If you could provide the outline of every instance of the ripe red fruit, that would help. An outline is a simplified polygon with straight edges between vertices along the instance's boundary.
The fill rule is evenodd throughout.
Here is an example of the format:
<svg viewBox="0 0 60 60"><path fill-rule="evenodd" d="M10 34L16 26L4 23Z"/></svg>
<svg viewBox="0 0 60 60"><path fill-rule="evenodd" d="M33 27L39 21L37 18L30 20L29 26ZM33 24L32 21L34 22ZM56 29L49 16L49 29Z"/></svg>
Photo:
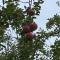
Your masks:
<svg viewBox="0 0 60 60"><path fill-rule="evenodd" d="M36 13L30 8L32 7L28 7L26 11L28 15L32 16Z"/></svg>
<svg viewBox="0 0 60 60"><path fill-rule="evenodd" d="M30 40L34 37L33 33L31 32L29 32L25 34L26 38Z"/></svg>
<svg viewBox="0 0 60 60"><path fill-rule="evenodd" d="M38 25L34 22L30 24L30 30L32 31L36 30L38 26L36 26Z"/></svg>
<svg viewBox="0 0 60 60"><path fill-rule="evenodd" d="M30 32L30 28L29 25L26 25L22 27L24 33Z"/></svg>

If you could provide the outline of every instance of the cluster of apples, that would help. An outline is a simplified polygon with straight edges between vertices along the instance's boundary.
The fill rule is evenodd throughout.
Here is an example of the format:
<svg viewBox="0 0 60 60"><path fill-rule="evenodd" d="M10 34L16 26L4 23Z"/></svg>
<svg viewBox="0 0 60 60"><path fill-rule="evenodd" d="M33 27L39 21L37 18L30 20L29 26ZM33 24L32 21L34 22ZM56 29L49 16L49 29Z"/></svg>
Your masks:
<svg viewBox="0 0 60 60"><path fill-rule="evenodd" d="M30 40L32 40L35 36L36 35L32 32L37 29L37 24L34 22L30 23L28 25L28 23L22 26L23 32L26 38ZM34 10L30 7L28 7L25 12L26 13L28 14L26 15L32 16L36 15L35 14Z"/></svg>
<svg viewBox="0 0 60 60"><path fill-rule="evenodd" d="M28 39L30 39L30 40L34 38L35 34L32 32L37 29L37 25L34 21L33 23L24 25L23 27L22 25L23 32L25 33L25 37Z"/></svg>

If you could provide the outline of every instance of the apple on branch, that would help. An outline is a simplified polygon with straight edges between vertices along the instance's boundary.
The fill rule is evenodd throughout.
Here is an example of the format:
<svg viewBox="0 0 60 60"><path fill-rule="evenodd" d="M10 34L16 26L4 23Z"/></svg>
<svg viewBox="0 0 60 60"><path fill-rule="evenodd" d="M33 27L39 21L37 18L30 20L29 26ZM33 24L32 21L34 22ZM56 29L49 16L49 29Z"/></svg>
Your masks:
<svg viewBox="0 0 60 60"><path fill-rule="evenodd" d="M36 15L35 14L35 13L31 7L28 7L26 10L27 14L30 16Z"/></svg>
<svg viewBox="0 0 60 60"><path fill-rule="evenodd" d="M30 30L32 31L36 30L38 26L36 26L38 25L34 22L30 24Z"/></svg>
<svg viewBox="0 0 60 60"><path fill-rule="evenodd" d="M30 32L30 28L29 25L24 25L22 28L24 33Z"/></svg>
<svg viewBox="0 0 60 60"><path fill-rule="evenodd" d="M32 40L34 38L35 34L31 32L29 32L25 34L26 38L30 40Z"/></svg>

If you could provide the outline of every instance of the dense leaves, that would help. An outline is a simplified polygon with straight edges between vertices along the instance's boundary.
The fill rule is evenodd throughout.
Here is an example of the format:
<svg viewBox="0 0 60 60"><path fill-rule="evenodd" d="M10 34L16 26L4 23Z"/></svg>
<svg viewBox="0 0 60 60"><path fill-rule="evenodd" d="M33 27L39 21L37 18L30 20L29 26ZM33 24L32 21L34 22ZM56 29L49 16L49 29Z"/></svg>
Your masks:
<svg viewBox="0 0 60 60"><path fill-rule="evenodd" d="M52 54L53 52L52 60L60 60L60 40L56 41L55 41L54 45L50 46L52 47Z"/></svg>

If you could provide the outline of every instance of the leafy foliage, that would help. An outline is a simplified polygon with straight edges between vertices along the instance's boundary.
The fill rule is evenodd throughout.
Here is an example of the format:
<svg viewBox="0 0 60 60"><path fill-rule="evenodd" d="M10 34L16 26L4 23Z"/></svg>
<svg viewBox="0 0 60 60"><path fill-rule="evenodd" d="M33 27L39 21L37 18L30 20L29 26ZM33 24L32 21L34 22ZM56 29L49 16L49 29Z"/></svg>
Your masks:
<svg viewBox="0 0 60 60"><path fill-rule="evenodd" d="M55 41L54 45L50 46L52 47L53 59L51 60L57 60L55 59L60 60L60 39L59 41Z"/></svg>

